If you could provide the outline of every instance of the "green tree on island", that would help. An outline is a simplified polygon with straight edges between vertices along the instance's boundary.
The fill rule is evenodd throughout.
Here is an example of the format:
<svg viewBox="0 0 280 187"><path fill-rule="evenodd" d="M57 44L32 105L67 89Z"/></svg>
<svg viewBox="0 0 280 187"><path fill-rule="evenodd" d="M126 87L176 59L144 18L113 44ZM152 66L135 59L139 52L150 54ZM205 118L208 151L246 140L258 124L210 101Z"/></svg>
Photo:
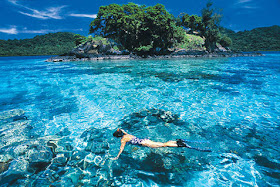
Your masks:
<svg viewBox="0 0 280 187"><path fill-rule="evenodd" d="M79 34L76 34L74 35L75 41L76 46L83 43L87 41L87 37L83 36Z"/></svg>
<svg viewBox="0 0 280 187"><path fill-rule="evenodd" d="M100 36L112 39L130 51L139 54L137 55L154 54L164 54L168 52L168 49L183 41L185 36L185 32L182 28L182 26L189 29L189 33L196 31L205 39L205 46L208 52L213 52L217 48L215 43L219 42L224 46L228 47L231 43L229 38L220 34L219 30L220 26L221 15L214 12L211 1L209 1L204 9L202 9L202 16L183 14L181 15L180 24L174 17L174 16L167 12L164 6L160 4L153 6L146 7L145 5L140 6L133 3L125 4L126 5L111 4L107 6L101 6L96 19L91 22L90 27L90 32Z"/></svg>
<svg viewBox="0 0 280 187"><path fill-rule="evenodd" d="M204 46L210 52L215 51L217 42L224 47L230 47L234 51L256 51L260 50L267 51L273 50L280 51L279 38L280 26L257 28L250 31L243 31L237 32L224 28L220 28L220 22L221 16L215 13L210 1L202 11L202 16L194 15L182 14L177 18L167 12L164 6L159 4L151 7L146 7L145 5L139 6L133 3L122 5L113 4L100 7L97 18L92 21L90 31L96 35L100 35L100 37L84 36L65 32L51 33L39 36L29 39L0 40L0 56L46 55L66 54L74 49L75 45L85 44L86 42L97 43L101 46L111 45L117 51L125 48L139 55L150 55L157 54L157 55L170 53L170 47L173 50L181 49L190 50L204 50Z"/></svg>
<svg viewBox="0 0 280 187"><path fill-rule="evenodd" d="M230 38L225 35L220 33L220 27L221 15L217 13L215 13L213 8L212 7L213 4L212 1L209 1L206 6L206 7L202 9L202 16L192 15L191 16L185 13L181 14L180 17L180 21L179 25L181 25L186 28L189 29L188 33L193 34L195 30L201 37L205 38L205 42L204 46L205 46L207 51L212 52L216 49L216 44L217 42L221 44L221 45L225 47L229 47L230 46L232 42Z"/></svg>
<svg viewBox="0 0 280 187"><path fill-rule="evenodd" d="M214 13L214 9L212 7L213 3L210 1L209 1L206 6L206 8L202 9L202 22L201 35L205 37L205 46L207 50L208 51L213 53L216 47L216 43L219 39L220 38L220 34L219 27L220 27L221 15L216 13Z"/></svg>
<svg viewBox="0 0 280 187"><path fill-rule="evenodd" d="M202 28L202 17L201 17L197 15L191 15L191 16L185 13L181 13L183 14L180 14L180 19L179 19L181 23L179 24L186 28L190 30L187 32L191 34L194 33L194 31L200 31Z"/></svg>
<svg viewBox="0 0 280 187"><path fill-rule="evenodd" d="M163 54L167 52L169 48L182 39L181 28L177 26L174 18L171 14L167 12L164 6L160 4L154 6L146 7L145 5L139 6L133 3L130 3L125 5L112 4L107 6L101 6L97 15L97 18L92 21L90 25L90 32L105 37L112 39L121 44L125 48L140 55L153 54Z"/></svg>

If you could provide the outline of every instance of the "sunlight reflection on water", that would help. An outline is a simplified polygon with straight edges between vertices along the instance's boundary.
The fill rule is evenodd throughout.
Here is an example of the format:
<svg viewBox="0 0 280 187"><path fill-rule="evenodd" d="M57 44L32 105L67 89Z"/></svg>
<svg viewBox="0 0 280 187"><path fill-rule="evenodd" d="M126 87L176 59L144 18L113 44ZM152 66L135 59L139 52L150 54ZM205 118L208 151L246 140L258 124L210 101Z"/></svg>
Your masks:
<svg viewBox="0 0 280 187"><path fill-rule="evenodd" d="M279 137L280 70L279 54L261 57L194 59L148 60L133 60L117 61L53 63L43 62L42 58L4 58L0 60L1 81L0 88L0 111L8 111L14 109L23 109L28 122L24 118L2 121L0 135L4 137L0 142L0 161L4 169L0 171L1 185L32 184L36 186L65 184L66 185L103 185L162 186L166 185L181 186L225 186L238 185L257 186L276 185L279 181ZM110 135L116 127L125 127L128 132L137 136L158 141L166 141L178 138L197 140L210 140L213 153L203 153L192 150L167 148L157 150L128 146L118 161L111 162L107 157L117 155L120 143ZM27 166L21 172L17 171L20 166ZM34 163L46 164L43 169ZM162 114L173 117L169 121ZM53 158L44 158L51 153Z"/></svg>

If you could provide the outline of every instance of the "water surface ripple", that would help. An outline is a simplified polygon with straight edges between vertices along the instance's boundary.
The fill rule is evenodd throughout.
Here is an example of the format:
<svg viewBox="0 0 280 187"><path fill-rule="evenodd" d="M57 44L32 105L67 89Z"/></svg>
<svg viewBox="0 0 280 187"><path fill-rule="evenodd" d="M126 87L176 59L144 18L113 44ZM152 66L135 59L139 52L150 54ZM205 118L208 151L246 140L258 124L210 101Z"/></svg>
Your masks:
<svg viewBox="0 0 280 187"><path fill-rule="evenodd" d="M162 186L279 186L280 179L280 53L268 53L263 57L215 58L152 60L132 60L81 62L66 62L52 63L43 61L48 57L0 57L0 186ZM153 149L128 145L118 161L109 160L118 153L120 141L112 136L113 131L119 127L123 128L133 135L158 141L166 141L181 138L191 140L194 146L211 148L214 152L206 153L184 148L173 148Z"/></svg>

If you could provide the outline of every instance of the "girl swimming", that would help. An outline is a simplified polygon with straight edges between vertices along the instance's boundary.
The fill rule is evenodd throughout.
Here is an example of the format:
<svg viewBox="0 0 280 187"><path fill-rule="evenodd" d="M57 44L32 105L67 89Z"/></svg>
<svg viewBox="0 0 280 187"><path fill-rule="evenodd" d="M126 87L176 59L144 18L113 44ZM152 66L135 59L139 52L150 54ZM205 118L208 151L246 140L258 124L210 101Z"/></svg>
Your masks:
<svg viewBox="0 0 280 187"><path fill-rule="evenodd" d="M134 145L143 146L152 148L169 147L186 147L192 149L193 149L204 152L211 152L211 150L205 149L201 149L193 147L187 144L187 140L179 139L176 141L170 141L162 143L163 142L155 142L148 139L144 139L138 138L125 132L124 130L118 128L113 134L114 137L121 138L121 145L120 150L118 154L113 160L117 160L123 151L126 144L126 143Z"/></svg>

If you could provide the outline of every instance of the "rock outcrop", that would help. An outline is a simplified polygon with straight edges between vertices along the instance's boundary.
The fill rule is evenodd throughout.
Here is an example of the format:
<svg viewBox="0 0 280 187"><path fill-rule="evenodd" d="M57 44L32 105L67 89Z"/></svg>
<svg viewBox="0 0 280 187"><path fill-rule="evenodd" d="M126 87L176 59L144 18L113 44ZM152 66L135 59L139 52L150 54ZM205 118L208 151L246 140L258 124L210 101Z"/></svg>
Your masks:
<svg viewBox="0 0 280 187"><path fill-rule="evenodd" d="M97 57L101 55L119 55L128 54L128 52L126 51L120 51L119 49L115 49L113 44L111 44L107 39L103 39L106 41L97 40L99 41L89 41L79 45L67 54L69 56L75 56L79 58L86 58Z"/></svg>
<svg viewBox="0 0 280 187"><path fill-rule="evenodd" d="M79 45L69 52L58 56L52 57L46 60L48 62L52 62L75 61L85 61L106 60L129 59L152 58L156 58L160 59L167 58L187 58L204 57L208 58L215 57L229 57L250 56L260 56L263 54L257 53L235 53L225 48L218 44L216 49L214 53L210 53L205 50L196 50L176 49L170 50L168 55L158 55L138 56L133 53L131 53L127 50L119 50L116 44L111 42L107 39L103 38L104 39L89 41Z"/></svg>

